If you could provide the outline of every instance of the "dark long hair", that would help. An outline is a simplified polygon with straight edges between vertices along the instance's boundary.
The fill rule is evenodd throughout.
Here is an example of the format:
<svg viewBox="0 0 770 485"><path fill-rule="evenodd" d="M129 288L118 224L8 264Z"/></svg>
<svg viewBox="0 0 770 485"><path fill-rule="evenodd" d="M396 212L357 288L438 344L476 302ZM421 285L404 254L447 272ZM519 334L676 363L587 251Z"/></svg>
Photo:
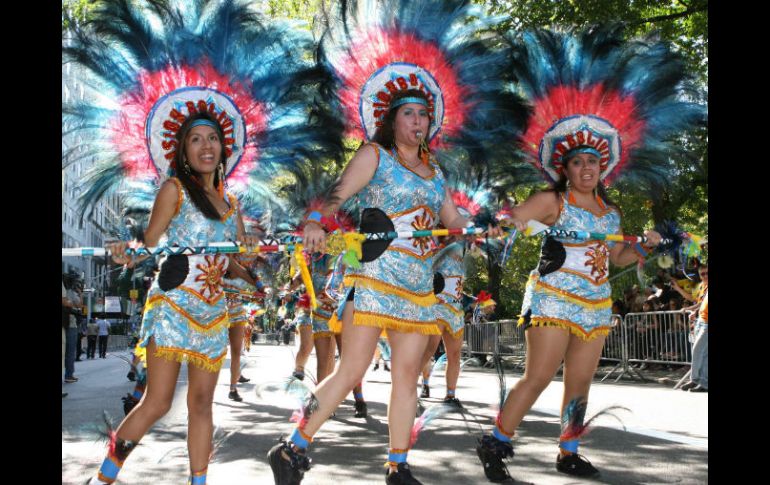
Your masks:
<svg viewBox="0 0 770 485"><path fill-rule="evenodd" d="M395 139L393 127L395 118L398 112L404 105L402 105L394 109L389 109L384 118L381 126L377 128L373 136L370 141L378 144L384 148L390 150L394 148L395 144ZM427 95L422 91L415 89L408 89L410 90L399 91L393 94L390 103L406 97L418 97L428 101ZM340 178L330 188L326 200L326 204L337 203L341 200L338 194L340 186ZM418 157L422 158L424 148L421 146L418 151ZM430 131L430 125L435 121L431 118L427 133L425 133L426 139ZM366 142L361 143L362 147ZM428 148L428 155L431 153Z"/></svg>
<svg viewBox="0 0 770 485"><path fill-rule="evenodd" d="M202 119L212 121L215 125L215 130L220 141L221 147L220 160L219 164L224 165L226 161L226 156L223 129L215 117L207 112L198 112L188 117L184 122L176 134L176 139L178 143L173 161L175 168L175 175L185 188L193 204L206 218L219 221L220 215L207 196L200 181L200 175L188 163L189 171L185 167L186 156L184 152L185 141L191 129L192 122ZM215 188L225 181L219 181L219 168L214 171L214 182Z"/></svg>
<svg viewBox="0 0 770 485"><path fill-rule="evenodd" d="M394 109L389 109L383 120L383 124L377 128L371 141L376 143L387 149L392 149L395 145L395 139L393 127L394 121L398 112L404 105L402 105ZM407 97L417 97L428 101L427 95L423 91L415 89L408 89L410 90L399 91L394 94L390 102L391 104L398 100ZM429 123L428 132L423 135L427 138L430 131L430 125ZM422 156L422 147L418 154ZM431 117L431 124L434 122Z"/></svg>

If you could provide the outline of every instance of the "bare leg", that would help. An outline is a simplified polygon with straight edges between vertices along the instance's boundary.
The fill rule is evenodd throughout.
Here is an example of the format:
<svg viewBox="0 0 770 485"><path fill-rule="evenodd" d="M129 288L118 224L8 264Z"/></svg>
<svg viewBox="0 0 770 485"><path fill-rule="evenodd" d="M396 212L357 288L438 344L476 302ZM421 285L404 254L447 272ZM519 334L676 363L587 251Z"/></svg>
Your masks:
<svg viewBox="0 0 770 485"><path fill-rule="evenodd" d="M117 428L114 442L111 443L106 457L96 477L100 482L112 483L116 479L121 467L133 449L135 445L146 433L155 422L168 412L172 402L177 379L180 367L179 363L167 361L161 357L155 357L156 345L153 337L147 348L147 374L146 391L140 401L126 417Z"/></svg>
<svg viewBox="0 0 770 485"><path fill-rule="evenodd" d="M429 377L431 369L430 365L432 357L435 353L441 339L441 335L430 335L423 353L421 357L421 363L420 367L422 370L422 374L424 379ZM427 370L427 377L426 374L426 368Z"/></svg>
<svg viewBox="0 0 770 485"><path fill-rule="evenodd" d="M155 357L156 345L153 337L147 347L146 357L147 361L147 379L145 391L140 401L119 425L116 431L118 438L129 441L139 441L156 421L165 415L171 407L177 380L180 368L180 364L176 362L171 362L161 357Z"/></svg>
<svg viewBox="0 0 770 485"><path fill-rule="evenodd" d="M462 337L456 338L452 337L446 330L443 335L444 346L445 346L447 357L447 365L445 374L447 391L448 391L447 395L449 398L449 392L451 389L451 397L455 397L454 392L456 388L460 372L460 359L461 349L463 341Z"/></svg>
<svg viewBox="0 0 770 485"><path fill-rule="evenodd" d="M318 338L314 338L314 344L316 352L317 362L317 378L319 383L323 381L333 370L334 360L334 344L331 337L322 337Z"/></svg>
<svg viewBox="0 0 770 485"><path fill-rule="evenodd" d="M423 352L428 343L429 337L425 335L388 330L388 336L392 350L392 381L391 394L388 409L388 418L391 449L409 449L411 431L415 417L417 398L415 383L419 374Z"/></svg>
<svg viewBox="0 0 770 485"><path fill-rule="evenodd" d="M559 367L566 353L570 338L570 333L565 329L554 327L533 327L526 330L527 349L525 374L510 392L506 400L500 417L504 430L511 433L518 427L523 418L542 392L549 384Z"/></svg>
<svg viewBox="0 0 770 485"><path fill-rule="evenodd" d="M342 348L346 350L341 355L339 364L331 375L326 378L315 390L315 394L319 402L319 407L309 418L304 428L304 433L311 436L315 433L338 406L353 386L361 381L371 360L381 329L374 327L352 325L352 321L354 309L352 304L348 304L343 313L342 324L343 328L342 337Z"/></svg>
<svg viewBox="0 0 770 485"><path fill-rule="evenodd" d="M241 374L240 361L243 344L244 327L241 325L236 325L228 329L228 334L230 346L230 355L231 359L230 364L230 389L234 391Z"/></svg>
<svg viewBox="0 0 770 485"><path fill-rule="evenodd" d="M304 368L313 348L312 327L308 325L303 325L299 327L300 339L300 346L295 359L295 372L304 373Z"/></svg>
<svg viewBox="0 0 770 485"><path fill-rule="evenodd" d="M601 336L589 341L584 341L575 335L571 335L564 362L564 392L561 410L563 416L567 404L574 398L583 398L587 400L590 388L601 354L606 336Z"/></svg>
<svg viewBox="0 0 770 485"><path fill-rule="evenodd" d="M352 391L355 396L361 396L361 400L363 400L362 387L362 381L358 381L353 387ZM335 334L335 339L339 353L341 359L342 353L342 333L338 334ZM375 346L375 351L379 351L378 346Z"/></svg>
<svg viewBox="0 0 770 485"><path fill-rule="evenodd" d="M190 466L191 472L198 472L206 469L210 460L213 431L213 418L212 409L214 392L219 373L206 371L193 365L188 364L188 370L189 384L187 397L188 417L188 451L190 459Z"/></svg>

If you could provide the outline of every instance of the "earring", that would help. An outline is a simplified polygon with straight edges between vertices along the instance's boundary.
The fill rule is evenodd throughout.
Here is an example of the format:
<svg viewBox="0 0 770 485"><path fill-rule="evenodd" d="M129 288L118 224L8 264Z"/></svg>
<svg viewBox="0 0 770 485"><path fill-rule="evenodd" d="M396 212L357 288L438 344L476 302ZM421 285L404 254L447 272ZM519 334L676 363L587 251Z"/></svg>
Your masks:
<svg viewBox="0 0 770 485"><path fill-rule="evenodd" d="M218 167L219 183L219 192L222 197L224 197L225 178L224 169L224 163L220 163Z"/></svg>
<svg viewBox="0 0 770 485"><path fill-rule="evenodd" d="M191 172L190 165L186 159L184 159L183 162L183 168L189 175Z"/></svg>

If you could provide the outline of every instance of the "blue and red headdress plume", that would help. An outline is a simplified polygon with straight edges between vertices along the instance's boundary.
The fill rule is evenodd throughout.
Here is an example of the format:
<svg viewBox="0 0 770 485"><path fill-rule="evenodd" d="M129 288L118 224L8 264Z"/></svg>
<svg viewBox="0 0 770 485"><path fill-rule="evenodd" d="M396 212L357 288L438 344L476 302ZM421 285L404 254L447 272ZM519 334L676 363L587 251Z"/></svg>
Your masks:
<svg viewBox="0 0 770 485"><path fill-rule="evenodd" d="M432 148L443 151L446 159L452 149L461 149L470 155L476 164L487 160L485 146L511 139L523 124L520 98L505 90L505 52L491 47L494 35L479 36L499 19L489 17L467 0L424 0L419 2L404 0L350 0L336 2L336 8L327 14L328 24L320 42L319 59L336 77L339 86L332 93L346 125L347 135L362 141L370 140L389 109L392 96L399 91L418 89L426 94L431 122L426 138Z"/></svg>
<svg viewBox="0 0 770 485"><path fill-rule="evenodd" d="M545 30L527 31L512 38L511 66L516 86L530 102L533 110L523 137L522 148L529 156L530 162L552 182L559 180L563 157L577 149L588 150L600 158L602 181L608 185L619 177L651 187L659 186L667 181L670 155L676 150L674 137L706 122L706 107L687 101L695 98L683 60L666 45L649 39L624 41L621 25L587 28L582 31L556 32Z"/></svg>
<svg viewBox="0 0 770 485"><path fill-rule="evenodd" d="M248 205L254 183L275 167L286 166L309 157L337 156L340 150L338 137L328 132L341 129L340 124L318 122L330 118L319 111L313 90L329 79L309 60L314 47L310 32L290 23L271 20L269 24L244 0L147 0L139 1L117 0L100 4L90 21L74 27L63 41L63 59L81 66L83 98L63 105L63 136L81 136L80 148L65 152L63 165L89 157L97 158L82 200L83 211L125 179L144 181L146 190L152 190L174 167L169 166L178 147L174 135L188 116L199 111L209 111L223 128L226 154L226 179L231 191Z"/></svg>

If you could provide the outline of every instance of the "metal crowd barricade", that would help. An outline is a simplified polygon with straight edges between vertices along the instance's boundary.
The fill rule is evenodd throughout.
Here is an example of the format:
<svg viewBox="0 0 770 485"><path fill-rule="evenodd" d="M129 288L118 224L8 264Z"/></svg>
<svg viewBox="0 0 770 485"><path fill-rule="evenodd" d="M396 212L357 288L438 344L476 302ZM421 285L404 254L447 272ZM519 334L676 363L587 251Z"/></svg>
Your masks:
<svg viewBox="0 0 770 485"><path fill-rule="evenodd" d="M488 356L492 356L497 353L498 339L498 322L484 322L480 323L472 323L466 324L464 332L465 344L465 351L468 357Z"/></svg>
<svg viewBox="0 0 770 485"><path fill-rule="evenodd" d="M659 312L630 313L623 317L617 314L612 314L612 327L605 341L601 357L602 361L616 362L614 366L600 381L606 380L616 372L621 371L615 379L616 383L624 376L646 381L641 369L634 368L631 364L639 364L690 365L692 361L687 315L680 311L663 311ZM511 357L515 367L524 368L526 356L526 342L524 328L517 325L516 320L502 320L498 321L469 324L465 325L465 344L463 350L466 357L491 356ZM493 365L494 359L489 359L485 365ZM686 376L676 384L675 389L681 385Z"/></svg>
<svg viewBox="0 0 770 485"><path fill-rule="evenodd" d="M660 312L630 313L625 316L626 347L628 353L627 364L662 364L691 365L692 361L691 348L689 341L689 324L686 314L680 311L658 311Z"/></svg>
<svg viewBox="0 0 770 485"><path fill-rule="evenodd" d="M108 339L107 347L107 351L110 352L126 350L128 346L130 340L130 336L120 335L110 335ZM128 350L133 350L132 348Z"/></svg>
<svg viewBox="0 0 770 485"><path fill-rule="evenodd" d="M523 326L519 326L517 320L502 320L496 323L499 325L497 349L500 356L513 357L513 361L514 367L522 369L524 368L526 357L526 346L525 331Z"/></svg>
<svg viewBox="0 0 770 485"><path fill-rule="evenodd" d="M647 380L636 370L628 365L627 336L625 320L620 314L612 314L612 327L606 338L601 357L601 361L613 361L617 364L609 371L605 375L599 382L603 382L613 374L616 370L621 370L614 382L618 382L625 374L643 381Z"/></svg>

